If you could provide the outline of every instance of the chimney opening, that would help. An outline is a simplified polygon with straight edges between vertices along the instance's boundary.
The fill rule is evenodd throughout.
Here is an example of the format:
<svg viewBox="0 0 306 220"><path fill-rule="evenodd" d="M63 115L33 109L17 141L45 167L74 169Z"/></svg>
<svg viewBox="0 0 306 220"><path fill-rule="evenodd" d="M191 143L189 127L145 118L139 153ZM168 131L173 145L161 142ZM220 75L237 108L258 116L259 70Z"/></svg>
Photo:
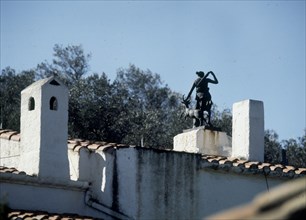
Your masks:
<svg viewBox="0 0 306 220"><path fill-rule="evenodd" d="M52 96L54 97L51 97L50 102L50 110L52 110L56 111L58 106L57 100L56 97Z"/></svg>
<svg viewBox="0 0 306 220"><path fill-rule="evenodd" d="M31 111L35 109L35 99L32 97L29 98L28 106L28 110Z"/></svg>
<svg viewBox="0 0 306 220"><path fill-rule="evenodd" d="M52 80L49 84L57 86L61 85L55 80Z"/></svg>

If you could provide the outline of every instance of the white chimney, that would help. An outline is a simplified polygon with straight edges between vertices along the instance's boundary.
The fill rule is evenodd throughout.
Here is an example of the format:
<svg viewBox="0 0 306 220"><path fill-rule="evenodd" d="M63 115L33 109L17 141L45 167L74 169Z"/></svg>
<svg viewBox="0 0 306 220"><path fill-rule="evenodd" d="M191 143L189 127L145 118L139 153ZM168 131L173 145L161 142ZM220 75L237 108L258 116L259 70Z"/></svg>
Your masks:
<svg viewBox="0 0 306 220"><path fill-rule="evenodd" d="M20 121L21 139L21 152L19 166L19 170L25 171L28 174L46 178L55 178L63 180L69 179L69 168L67 143L68 129L68 90L66 86L55 77L45 78L32 84L21 92L21 117Z"/></svg>
<svg viewBox="0 0 306 220"><path fill-rule="evenodd" d="M262 101L250 100L244 100L233 105L232 143L232 156L234 157L243 158L247 160L264 162L264 107Z"/></svg>

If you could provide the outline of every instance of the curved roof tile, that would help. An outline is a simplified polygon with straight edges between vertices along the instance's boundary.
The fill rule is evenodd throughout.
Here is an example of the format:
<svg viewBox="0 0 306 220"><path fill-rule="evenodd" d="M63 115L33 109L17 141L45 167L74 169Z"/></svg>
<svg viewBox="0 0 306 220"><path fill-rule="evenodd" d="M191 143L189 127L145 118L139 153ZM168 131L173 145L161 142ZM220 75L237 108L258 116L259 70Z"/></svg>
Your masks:
<svg viewBox="0 0 306 220"><path fill-rule="evenodd" d="M21 210L10 210L7 217L8 217L8 219L32 219L72 219L89 220L98 219L96 218L95 218L87 216L83 216L76 214L65 214L51 213L43 211L22 210Z"/></svg>
<svg viewBox="0 0 306 220"><path fill-rule="evenodd" d="M20 134L18 132L9 130L0 130L0 138L6 139L9 140L20 141Z"/></svg>
<svg viewBox="0 0 306 220"><path fill-rule="evenodd" d="M22 171L18 171L17 169L13 167L9 168L9 167L0 166L0 173L11 173L23 175L26 175L26 173Z"/></svg>
<svg viewBox="0 0 306 220"><path fill-rule="evenodd" d="M221 156L202 155L202 161L201 167L206 169L208 168L216 170L220 170L231 171L238 173L253 174L263 174L273 176L288 177L292 178L294 177L298 177L306 175L306 168L296 168L292 166L287 166L279 164L274 164L242 160L238 159L219 157ZM226 167L223 165L227 165Z"/></svg>

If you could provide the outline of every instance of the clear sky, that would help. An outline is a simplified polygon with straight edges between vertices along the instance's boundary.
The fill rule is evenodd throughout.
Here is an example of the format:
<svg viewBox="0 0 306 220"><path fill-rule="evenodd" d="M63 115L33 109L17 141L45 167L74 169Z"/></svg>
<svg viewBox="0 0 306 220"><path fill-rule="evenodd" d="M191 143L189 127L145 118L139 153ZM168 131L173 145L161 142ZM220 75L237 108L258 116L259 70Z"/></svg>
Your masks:
<svg viewBox="0 0 306 220"><path fill-rule="evenodd" d="M220 84L209 86L214 102L220 109L232 107L232 103L246 99L263 100L265 110L265 129L274 129L282 139L295 138L304 134L305 122L305 13L305 1L166 1L5 1L1 0L1 69L9 66L19 71L34 68L39 63L45 60L51 62L54 44L71 45L82 45L86 53L92 53L91 72L105 72L112 81L118 68L127 68L130 64L134 64L144 70L149 69L153 72L160 74L164 82L173 90L187 95L196 76L195 72L201 70L215 72Z"/></svg>

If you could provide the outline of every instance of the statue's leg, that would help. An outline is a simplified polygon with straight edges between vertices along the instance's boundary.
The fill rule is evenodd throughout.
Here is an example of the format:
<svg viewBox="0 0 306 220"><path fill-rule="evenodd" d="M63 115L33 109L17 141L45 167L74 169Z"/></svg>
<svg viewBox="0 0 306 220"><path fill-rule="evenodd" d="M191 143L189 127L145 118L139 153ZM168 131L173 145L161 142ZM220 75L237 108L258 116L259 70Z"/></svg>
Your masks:
<svg viewBox="0 0 306 220"><path fill-rule="evenodd" d="M200 120L200 126L204 126L205 124L204 114L204 110L201 109Z"/></svg>
<svg viewBox="0 0 306 220"><path fill-rule="evenodd" d="M211 121L211 108L212 104L211 103L213 102L210 101L209 103L207 113L208 111L208 125L211 126L212 126Z"/></svg>
<svg viewBox="0 0 306 220"><path fill-rule="evenodd" d="M201 102L198 98L196 101L196 105L195 109L201 109Z"/></svg>
<svg viewBox="0 0 306 220"><path fill-rule="evenodd" d="M194 125L192 126L196 127L199 127L200 123L199 119L195 118L193 119Z"/></svg>
<svg viewBox="0 0 306 220"><path fill-rule="evenodd" d="M201 115L200 113L201 126L204 126L205 124L204 112L205 110L205 100L202 100L201 103Z"/></svg>

